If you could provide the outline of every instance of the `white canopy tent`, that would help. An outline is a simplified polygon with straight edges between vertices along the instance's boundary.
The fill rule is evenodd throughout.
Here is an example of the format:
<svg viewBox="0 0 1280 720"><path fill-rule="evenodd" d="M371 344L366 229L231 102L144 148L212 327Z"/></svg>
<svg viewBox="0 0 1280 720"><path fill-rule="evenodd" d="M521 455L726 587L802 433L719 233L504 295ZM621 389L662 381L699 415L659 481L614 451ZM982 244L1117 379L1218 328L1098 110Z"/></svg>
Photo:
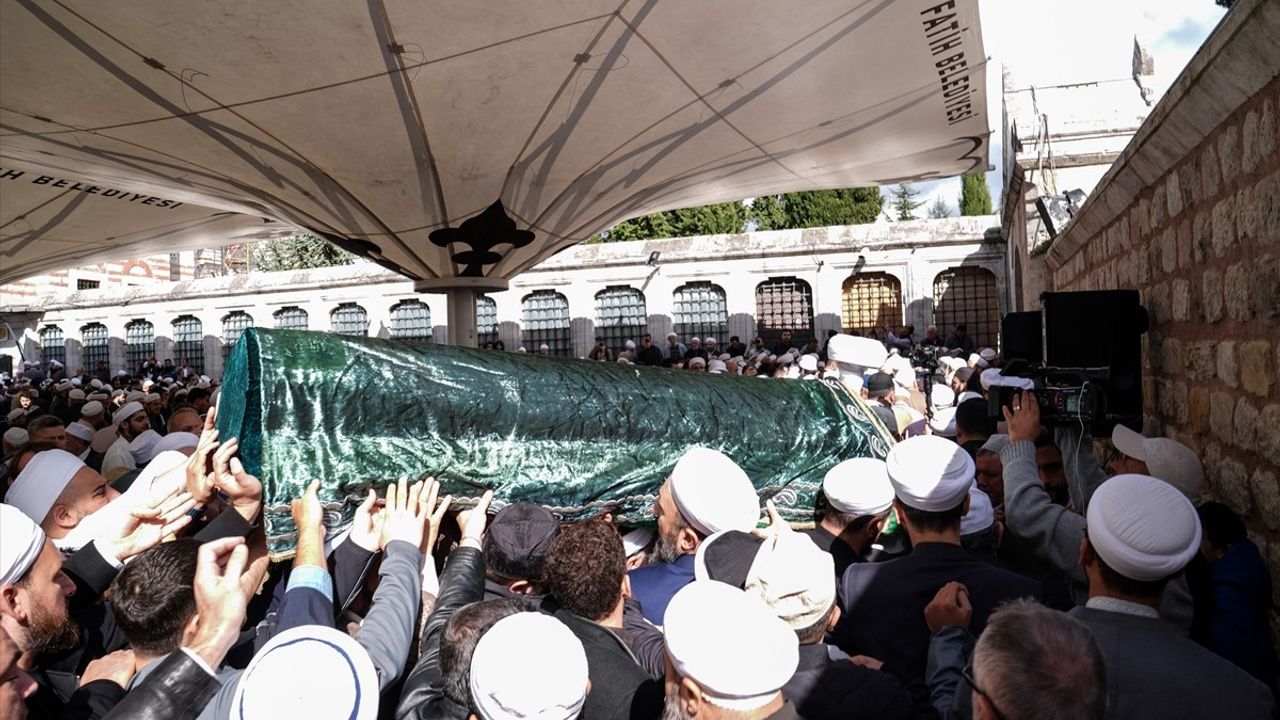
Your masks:
<svg viewBox="0 0 1280 720"><path fill-rule="evenodd" d="M481 289L504 289L511 276L622 219L660 210L796 190L868 185L949 176L986 168L988 127L977 0L610 0L312 3L283 0L270 3L0 0L0 283L56 268L156 251L211 247L306 229L412 278L420 291L449 291L458 301Z"/></svg>

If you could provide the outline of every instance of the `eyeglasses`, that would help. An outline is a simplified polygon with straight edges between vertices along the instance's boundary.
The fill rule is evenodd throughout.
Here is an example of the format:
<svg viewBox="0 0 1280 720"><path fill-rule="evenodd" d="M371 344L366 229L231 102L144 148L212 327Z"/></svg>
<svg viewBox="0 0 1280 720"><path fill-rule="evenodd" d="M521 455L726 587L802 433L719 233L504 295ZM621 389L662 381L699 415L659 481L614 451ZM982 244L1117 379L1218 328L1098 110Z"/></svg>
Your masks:
<svg viewBox="0 0 1280 720"><path fill-rule="evenodd" d="M999 710L991 696L977 684L973 676L973 668L972 661L962 669L962 676L969 685L972 691L986 699L991 708L996 720L1006 720L1006 716Z"/></svg>

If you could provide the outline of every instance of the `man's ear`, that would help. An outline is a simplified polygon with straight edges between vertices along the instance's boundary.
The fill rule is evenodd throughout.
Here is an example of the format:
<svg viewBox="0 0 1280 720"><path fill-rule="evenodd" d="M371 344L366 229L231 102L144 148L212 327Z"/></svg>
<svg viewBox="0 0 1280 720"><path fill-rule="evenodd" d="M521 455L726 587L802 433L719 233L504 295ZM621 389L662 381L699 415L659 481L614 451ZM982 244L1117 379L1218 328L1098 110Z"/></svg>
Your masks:
<svg viewBox="0 0 1280 720"><path fill-rule="evenodd" d="M56 525L67 530L74 529L79 523L80 519L77 514L72 511L69 505L62 503L55 503L51 509L50 514Z"/></svg>
<svg viewBox="0 0 1280 720"><path fill-rule="evenodd" d="M0 615L8 616L13 618L21 624L27 620L27 611L24 605L20 589L13 584L0 585Z"/></svg>
<svg viewBox="0 0 1280 720"><path fill-rule="evenodd" d="M513 594L520 595L527 595L535 592L531 582L524 580L515 580L508 584L508 588Z"/></svg>
<svg viewBox="0 0 1280 720"><path fill-rule="evenodd" d="M842 610L838 604L834 604L831 611L828 615L826 626L827 632L833 632L836 628L842 616Z"/></svg>
<svg viewBox="0 0 1280 720"><path fill-rule="evenodd" d="M690 526L687 525L680 530L677 536L677 546L682 554L691 554L695 552L700 542L697 532Z"/></svg>
<svg viewBox="0 0 1280 720"><path fill-rule="evenodd" d="M704 702L700 687L689 678L681 678L680 683L678 700L683 711L691 718L696 717Z"/></svg>
<svg viewBox="0 0 1280 720"><path fill-rule="evenodd" d="M628 573L624 573L622 578L621 589L621 597L624 601L632 597L632 590Z"/></svg>
<svg viewBox="0 0 1280 720"><path fill-rule="evenodd" d="M194 638L198 628L200 619L198 613L194 613L185 624L182 632L180 645L185 646Z"/></svg>
<svg viewBox="0 0 1280 720"><path fill-rule="evenodd" d="M966 494L963 501L962 515L967 514L970 508L971 495Z"/></svg>
<svg viewBox="0 0 1280 720"><path fill-rule="evenodd" d="M1079 564L1082 568L1086 568L1092 565L1096 562L1096 554L1091 545L1087 537L1081 540L1079 556Z"/></svg>

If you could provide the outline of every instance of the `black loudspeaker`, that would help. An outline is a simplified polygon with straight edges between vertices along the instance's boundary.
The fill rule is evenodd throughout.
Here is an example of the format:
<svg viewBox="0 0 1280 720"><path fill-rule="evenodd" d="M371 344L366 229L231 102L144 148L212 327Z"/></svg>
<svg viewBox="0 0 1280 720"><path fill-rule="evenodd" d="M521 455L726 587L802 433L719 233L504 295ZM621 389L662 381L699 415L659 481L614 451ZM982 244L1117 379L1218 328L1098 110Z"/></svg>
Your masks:
<svg viewBox="0 0 1280 720"><path fill-rule="evenodd" d="M1056 368L1109 368L1109 377L1105 384L1105 414L1109 421L1094 425L1094 437L1109 435L1111 427L1118 421L1136 431L1141 432L1143 406L1141 364L1141 335L1149 329L1149 318L1136 290L1107 290L1042 294L1041 299L1045 354L1044 365Z"/></svg>
<svg viewBox="0 0 1280 720"><path fill-rule="evenodd" d="M1036 311L1008 313L1002 318L1001 329L1001 353L1006 362L1013 360L1021 360L1031 364L1039 363L1042 359L1042 342L1041 313Z"/></svg>

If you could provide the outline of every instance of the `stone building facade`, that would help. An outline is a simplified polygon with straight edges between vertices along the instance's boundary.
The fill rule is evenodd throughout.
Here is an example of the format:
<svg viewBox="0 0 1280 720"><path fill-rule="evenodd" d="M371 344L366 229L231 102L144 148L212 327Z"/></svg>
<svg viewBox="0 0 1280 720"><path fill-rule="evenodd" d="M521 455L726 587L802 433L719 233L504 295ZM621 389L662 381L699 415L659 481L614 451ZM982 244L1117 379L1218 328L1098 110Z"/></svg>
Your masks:
<svg viewBox="0 0 1280 720"><path fill-rule="evenodd" d="M482 297L477 306L479 341L502 340L507 350L546 344L558 355L583 357L599 335L615 348L650 331L658 343L673 328L685 337L714 335L723 345L735 334L748 343L756 333L771 336L788 327L799 338L845 327L867 329L913 323L920 334L932 321L947 326L966 321L980 342L995 345L1006 292L1003 251L994 215L909 222L574 246L517 277L508 290ZM74 369L105 359L114 371L133 366L147 357L183 359L209 375L219 375L227 349L245 326L294 327L373 336L443 341L448 314L445 296L414 293L412 283L373 264L361 264L295 272L255 273L125 288L54 294L24 313L0 311L14 327L17 343L0 347L14 358L58 358Z"/></svg>
<svg viewBox="0 0 1280 720"><path fill-rule="evenodd" d="M1253 537L1268 559L1280 601L1280 338L1280 45L1280 3L1240 0L1196 55L1101 182L1072 224L1056 240L1046 255L1054 291L1139 288L1152 323L1143 340L1145 431L1175 438L1200 451L1213 494L1247 519Z"/></svg>

